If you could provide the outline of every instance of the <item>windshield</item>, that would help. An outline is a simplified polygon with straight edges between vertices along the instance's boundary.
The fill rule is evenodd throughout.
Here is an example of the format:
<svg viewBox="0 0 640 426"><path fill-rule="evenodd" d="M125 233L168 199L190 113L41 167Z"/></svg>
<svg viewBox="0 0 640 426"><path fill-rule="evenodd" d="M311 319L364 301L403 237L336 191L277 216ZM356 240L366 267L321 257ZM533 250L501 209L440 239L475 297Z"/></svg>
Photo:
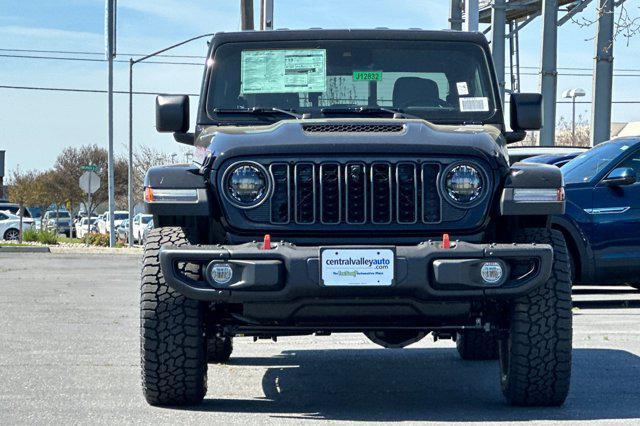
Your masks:
<svg viewBox="0 0 640 426"><path fill-rule="evenodd" d="M114 213L114 220L123 220L128 218L128 214L126 213Z"/></svg>
<svg viewBox="0 0 640 426"><path fill-rule="evenodd" d="M631 146L629 142L624 140L615 140L600 144L574 159L561 167L564 177L565 183L576 183L589 182L600 172L607 167L613 161L620 156Z"/></svg>
<svg viewBox="0 0 640 426"><path fill-rule="evenodd" d="M380 107L397 110L438 123L482 122L493 117L496 108L487 59L482 48L474 43L431 41L346 40L318 41L230 43L217 47L211 71L207 101L207 114L217 122L239 124L255 124L292 118L284 114L241 114L232 112L254 108L269 109L275 108L300 113L310 113L312 117L337 116L343 110Z"/></svg>
<svg viewBox="0 0 640 426"><path fill-rule="evenodd" d="M152 218L152 216L142 216L141 219L141 223L143 224L147 224Z"/></svg>

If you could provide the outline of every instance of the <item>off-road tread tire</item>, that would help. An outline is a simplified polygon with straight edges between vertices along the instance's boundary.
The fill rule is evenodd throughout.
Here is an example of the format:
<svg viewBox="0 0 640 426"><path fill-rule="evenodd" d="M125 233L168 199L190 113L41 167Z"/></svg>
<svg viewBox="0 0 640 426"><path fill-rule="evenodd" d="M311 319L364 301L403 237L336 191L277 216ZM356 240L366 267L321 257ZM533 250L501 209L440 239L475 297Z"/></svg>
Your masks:
<svg viewBox="0 0 640 426"><path fill-rule="evenodd" d="M209 363L226 363L230 358L231 354L233 350L233 342L232 337L228 336L222 337L212 336L207 339L207 359Z"/></svg>
<svg viewBox="0 0 640 426"><path fill-rule="evenodd" d="M514 301L510 314L510 328L508 338L500 341L501 384L503 393L509 403L516 406L559 406L566 400L570 385L572 354L572 325L570 269L567 246L561 232L544 228L525 228L517 232L514 242L548 244L552 245L554 252L554 259L551 276L546 283L525 296Z"/></svg>
<svg viewBox="0 0 640 426"><path fill-rule="evenodd" d="M498 345L498 334L495 330L487 332L483 330L463 330L457 334L456 341L456 347L460 356L464 360L495 360L499 358Z"/></svg>
<svg viewBox="0 0 640 426"><path fill-rule="evenodd" d="M194 405L200 403L206 394L207 384L206 340L204 327L206 307L200 302L186 297L169 287L165 282L159 263L159 251L161 246L166 245L180 246L189 244L185 230L179 227L164 227L154 229L149 232L144 251L142 271L141 290L140 318L142 383L143 393L148 403L152 405ZM196 275L200 272L196 264L178 265L183 273Z"/></svg>

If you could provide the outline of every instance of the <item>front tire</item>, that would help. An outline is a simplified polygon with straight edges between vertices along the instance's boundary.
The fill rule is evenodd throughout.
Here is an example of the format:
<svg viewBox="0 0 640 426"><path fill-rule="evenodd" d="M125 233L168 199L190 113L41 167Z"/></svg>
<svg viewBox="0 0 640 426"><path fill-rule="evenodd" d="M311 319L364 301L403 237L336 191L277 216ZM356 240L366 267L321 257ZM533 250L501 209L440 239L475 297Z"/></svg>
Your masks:
<svg viewBox="0 0 640 426"><path fill-rule="evenodd" d="M567 247L562 234L558 231L542 228L533 228L520 230L516 235L515 242L524 243L550 244L554 250L552 273L547 282L527 295L514 301L509 313L510 326L507 338L499 340L502 391L510 405L523 406L559 406L565 401L570 387L572 339L571 291L570 268Z"/></svg>
<svg viewBox="0 0 640 426"><path fill-rule="evenodd" d="M207 386L207 373L205 323L206 307L201 302L187 298L168 286L165 281L159 263L159 251L162 245L182 246L189 244L184 229L177 226L153 229L148 236L144 251L142 274L140 315L142 383L143 393L148 403L152 405L194 405L200 403L206 394ZM196 275L200 272L195 264L180 265L185 273Z"/></svg>

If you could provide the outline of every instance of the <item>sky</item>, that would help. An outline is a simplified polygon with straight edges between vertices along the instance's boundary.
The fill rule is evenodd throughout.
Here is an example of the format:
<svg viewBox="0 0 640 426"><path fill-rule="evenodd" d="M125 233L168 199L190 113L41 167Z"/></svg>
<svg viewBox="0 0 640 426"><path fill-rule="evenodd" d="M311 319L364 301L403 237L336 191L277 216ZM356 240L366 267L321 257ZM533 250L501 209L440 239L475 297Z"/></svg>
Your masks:
<svg viewBox="0 0 640 426"><path fill-rule="evenodd" d="M9 51L5 49L56 50L104 53L104 0L0 0L0 86L58 87L105 90L107 86L107 63L97 61L78 62L23 58L10 58L5 55L55 56L51 54ZM106 148L108 144L107 113L107 95L100 93L77 93L10 89L0 88L0 150L6 150L7 173L19 166L21 170L50 168L63 147L97 144ZM145 54L197 35L214 32L239 30L239 0L119 0L118 5L117 49L118 54L114 72L115 90L127 91L128 87L128 61L131 54ZM275 0L275 28L371 28L375 27L441 29L448 27L448 0L369 0L365 2L337 0ZM595 27L584 27L570 22L559 28L558 67L587 68L583 70L559 69L558 96L566 89L581 87L588 93L584 100L589 101L591 93ZM141 63L135 67L134 90L158 93L198 93L203 66ZM616 71L613 101L640 101L640 35L628 43L621 39L614 47L615 69L636 71ZM156 133L154 126L154 96L140 95L134 97L134 143L181 155L185 149L169 135ZM522 91L539 91L539 65L541 49L541 19L537 18L521 32L521 62L523 74ZM119 93L115 98L114 144L116 155L126 155L128 136L128 96ZM613 121L640 121L640 103L634 104L613 104ZM203 56L206 52L206 38L174 50L172 54ZM557 117L570 118L570 105L559 104ZM203 63L199 58L161 58L165 61ZM640 8L635 0L628 2L631 15L640 15ZM595 19L596 11L593 4L582 13L585 18ZM578 105L578 113L590 116L590 104ZM260 0L254 0L258 19ZM102 55L86 55L82 57L100 59Z"/></svg>

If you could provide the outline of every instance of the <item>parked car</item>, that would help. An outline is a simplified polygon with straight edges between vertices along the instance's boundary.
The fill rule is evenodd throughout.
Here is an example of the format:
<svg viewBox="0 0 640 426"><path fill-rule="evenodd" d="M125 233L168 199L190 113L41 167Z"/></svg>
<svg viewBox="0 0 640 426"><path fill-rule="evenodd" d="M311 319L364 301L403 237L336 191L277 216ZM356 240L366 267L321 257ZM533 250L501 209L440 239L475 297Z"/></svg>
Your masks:
<svg viewBox="0 0 640 426"><path fill-rule="evenodd" d="M141 243L144 244L146 243L147 237L149 233L154 227L154 222L152 218L150 221L148 221L143 230L142 236Z"/></svg>
<svg viewBox="0 0 640 426"><path fill-rule="evenodd" d="M113 218L114 228L116 228L125 220L129 217L128 211L114 211ZM104 217L101 232L105 234L109 234L110 224L110 216L108 211L104 213Z"/></svg>
<svg viewBox="0 0 640 426"><path fill-rule="evenodd" d="M565 214L552 217L553 227L562 231L568 244L575 283L592 284L610 284L627 283L640 288L640 183L637 179L640 175L640 138L630 137L615 139L598 145L579 156L561 168L565 180L566 206Z"/></svg>
<svg viewBox="0 0 640 426"><path fill-rule="evenodd" d="M548 164L553 165L557 167L561 167L579 155L584 152L572 152L574 153L562 154L549 154L539 155L532 157L526 158L521 162L530 163L535 163Z"/></svg>
<svg viewBox="0 0 640 426"><path fill-rule="evenodd" d="M20 216L14 214L7 210L0 211L0 239L5 240L18 240L20 233ZM34 220L30 218L22 217L22 227L23 231L34 226Z"/></svg>
<svg viewBox="0 0 640 426"><path fill-rule="evenodd" d="M0 211L7 211L15 215L19 215L20 208L20 204L13 203L6 201L1 201L0 204ZM28 207L23 210L24 212L23 217L28 218L32 218L32 215Z"/></svg>
<svg viewBox="0 0 640 426"><path fill-rule="evenodd" d="M93 217L90 219L87 217L81 217L75 224L75 231L77 238L82 238L88 233L98 233L97 217Z"/></svg>
<svg viewBox="0 0 640 426"><path fill-rule="evenodd" d="M98 214L96 224L98 228L98 232L102 234L106 234L107 233L105 225L105 214L107 213L103 213L99 215Z"/></svg>
<svg viewBox="0 0 640 426"><path fill-rule="evenodd" d="M139 213L134 216L133 223L133 227L132 225L133 230L134 242L142 242L142 236L145 228L148 223L152 220L153 216L148 214Z"/></svg>
<svg viewBox="0 0 640 426"><path fill-rule="evenodd" d="M129 219L125 219L121 221L120 221L115 230L116 234L116 240L121 241L126 243L128 241L129 229Z"/></svg>
<svg viewBox="0 0 640 426"><path fill-rule="evenodd" d="M559 156L576 154L576 156L590 149L586 147L549 146L521 146L507 145L507 149L508 151L510 164L522 161L528 158L543 155Z"/></svg>
<svg viewBox="0 0 640 426"><path fill-rule="evenodd" d="M44 215L42 219L44 227L48 230L53 231L64 234L69 237L71 233L72 222L71 215L68 211L64 210L48 210Z"/></svg>

